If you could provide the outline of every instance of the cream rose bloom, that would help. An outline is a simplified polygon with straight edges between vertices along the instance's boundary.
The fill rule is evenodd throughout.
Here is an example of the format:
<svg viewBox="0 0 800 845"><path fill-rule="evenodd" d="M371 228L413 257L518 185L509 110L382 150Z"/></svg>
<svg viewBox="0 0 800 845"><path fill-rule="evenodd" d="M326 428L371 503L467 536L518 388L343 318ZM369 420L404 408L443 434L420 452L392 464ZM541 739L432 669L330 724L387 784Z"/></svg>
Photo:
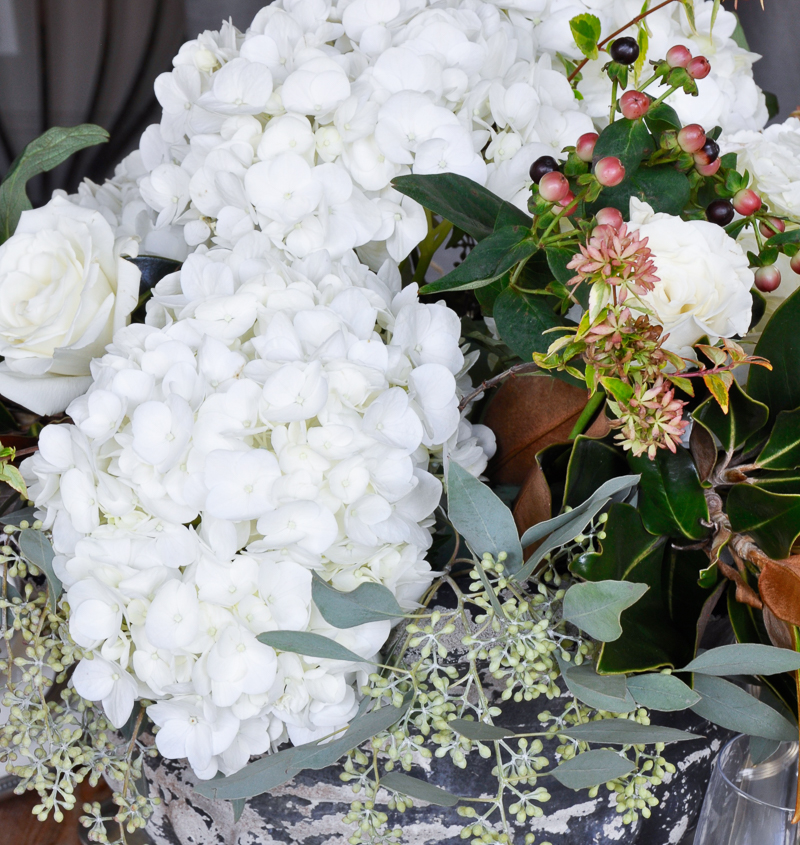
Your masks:
<svg viewBox="0 0 800 845"><path fill-rule="evenodd" d="M130 238L116 240L112 228L99 212L74 205L66 199L58 196L42 208L23 212L15 234L0 247L0 353L5 359L0 365L0 394L39 414L48 415L64 410L71 401L86 392L91 383L90 361L103 353L115 330L125 325L138 300L140 272L136 266L122 257L122 253L137 255L136 242Z"/></svg>
<svg viewBox="0 0 800 845"><path fill-rule="evenodd" d="M669 335L664 347L692 361L697 358L691 347L706 335L712 343L720 339L746 334L750 325L752 306L751 288L754 282L754 276L743 248L719 226L705 221L688 221L663 213L655 213L651 206L632 197L629 229L648 239L659 281L653 290L641 298L641 302L654 313L657 320Z"/></svg>

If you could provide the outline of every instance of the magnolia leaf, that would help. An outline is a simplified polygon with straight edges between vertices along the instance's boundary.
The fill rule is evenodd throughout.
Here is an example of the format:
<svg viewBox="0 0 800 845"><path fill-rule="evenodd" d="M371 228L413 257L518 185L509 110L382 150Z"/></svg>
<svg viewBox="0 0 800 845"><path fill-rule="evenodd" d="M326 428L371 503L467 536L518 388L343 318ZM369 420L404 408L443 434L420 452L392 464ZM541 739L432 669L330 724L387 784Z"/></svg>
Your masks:
<svg viewBox="0 0 800 845"><path fill-rule="evenodd" d="M516 732L512 730L488 724L461 719L456 719L448 722L448 727L458 734L472 740L481 741L496 741L515 736Z"/></svg>
<svg viewBox="0 0 800 845"><path fill-rule="evenodd" d="M693 672L709 675L721 676L730 675L769 675L784 672L790 672L800 669L800 653L771 646L749 643L742 643L718 647L702 653L680 671Z"/></svg>
<svg viewBox="0 0 800 845"><path fill-rule="evenodd" d="M624 718L603 719L559 730L559 734L583 741L608 744L635 745L689 741L702 738L701 736L673 728L653 725L643 725Z"/></svg>
<svg viewBox="0 0 800 845"><path fill-rule="evenodd" d="M587 14L582 14L571 18L570 23L570 28L576 44L582 53L591 60L597 59L599 55L598 48L598 42L601 36L602 28L601 21L595 15Z"/></svg>
<svg viewBox="0 0 800 845"><path fill-rule="evenodd" d="M488 551L496 560L501 552L508 554L504 566L512 574L522 566L523 558L519 537L512 513L493 491L457 463L450 460L447 474L448 518L480 559Z"/></svg>
<svg viewBox="0 0 800 845"><path fill-rule="evenodd" d="M645 708L666 712L679 711L689 708L700 701L701 697L682 681L673 675L659 673L634 676L628 679L627 686L637 704Z"/></svg>
<svg viewBox="0 0 800 845"><path fill-rule="evenodd" d="M790 411L783 411L779 413L770 437L756 461L761 468L772 470L790 470L800 466L800 408Z"/></svg>
<svg viewBox="0 0 800 845"><path fill-rule="evenodd" d="M627 775L635 769L635 765L628 758L623 755L607 749L599 749L582 753L560 764L552 773L553 777L563 785L577 791L597 786Z"/></svg>
<svg viewBox="0 0 800 845"><path fill-rule="evenodd" d="M599 675L591 663L586 663L579 666L571 666L557 655L557 660L565 683L570 692L578 699L593 708L616 713L627 713L635 709L635 701L627 689L625 675Z"/></svg>
<svg viewBox="0 0 800 845"><path fill-rule="evenodd" d="M633 583L623 581L607 580L603 581L575 584L567 590L563 602L563 617L593 638L602 642L610 642L618 639L622 634L620 619L622 612L637 602L649 588L646 584Z"/></svg>
<svg viewBox="0 0 800 845"><path fill-rule="evenodd" d="M719 439L725 452L730 453L742 447L748 439L759 431L766 425L769 415L769 410L766 405L749 397L736 381L734 382L728 394L729 404L729 412L725 414L712 396L702 402L692 414L694 420Z"/></svg>
<svg viewBox="0 0 800 845"><path fill-rule="evenodd" d="M132 258L125 259L134 264L141 272L140 289L140 295L151 289L166 276L178 271L182 267L181 262L171 259L156 256L145 255Z"/></svg>
<svg viewBox="0 0 800 845"><path fill-rule="evenodd" d="M452 807L458 804L461 798L445 790L430 784L425 781L400 772L392 771L381 776L380 785L393 791L436 805L447 807Z"/></svg>
<svg viewBox="0 0 800 845"><path fill-rule="evenodd" d="M718 677L697 674L695 678L694 687L696 692L702 696L701 701L690 708L698 715L727 729L742 733L780 741L797 741L797 727L793 725L775 710L752 696L731 682Z"/></svg>
<svg viewBox="0 0 800 845"><path fill-rule="evenodd" d="M55 554L50 542L41 531L30 529L24 529L19 536L19 544L21 552L28 561L38 567L45 576L48 584L48 600L52 611L55 612L58 600L62 592L62 585L55 573L52 565Z"/></svg>
<svg viewBox="0 0 800 845"><path fill-rule="evenodd" d="M370 622L396 619L405 616L393 594L388 588L376 583L363 583L352 592L340 592L327 583L315 571L312 575L312 597L323 618L335 628L346 629Z"/></svg>
<svg viewBox="0 0 800 845"><path fill-rule="evenodd" d="M279 651L295 653L311 657L338 660L361 663L370 661L366 660L328 637L308 632L282 630L263 633L257 636L258 641Z"/></svg>
<svg viewBox="0 0 800 845"><path fill-rule="evenodd" d="M753 485L737 484L731 488L727 501L727 511L733 531L751 535L755 541L766 554L775 559L787 558L795 541L800 534L800 495L785 495L768 492Z"/></svg>
<svg viewBox="0 0 800 845"><path fill-rule="evenodd" d="M792 625L800 626L800 560L796 557L780 561L768 561L763 567L759 576L758 587L760 596L768 610L777 618Z"/></svg>

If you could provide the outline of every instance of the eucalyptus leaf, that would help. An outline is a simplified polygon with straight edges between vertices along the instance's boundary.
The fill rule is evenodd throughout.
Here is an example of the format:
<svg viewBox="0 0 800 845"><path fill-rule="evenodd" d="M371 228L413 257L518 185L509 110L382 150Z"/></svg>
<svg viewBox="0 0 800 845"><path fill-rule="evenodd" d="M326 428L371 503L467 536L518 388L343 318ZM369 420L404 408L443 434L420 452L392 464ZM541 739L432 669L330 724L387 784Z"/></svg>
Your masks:
<svg viewBox="0 0 800 845"><path fill-rule="evenodd" d="M577 791L600 785L624 776L633 771L636 765L623 755L607 749L599 749L585 752L561 763L552 773L553 777L563 785Z"/></svg>
<svg viewBox="0 0 800 845"><path fill-rule="evenodd" d="M618 639L622 634L620 619L622 612L637 602L649 588L648 585L623 581L606 580L575 584L568 589L563 599L563 617L594 639L603 642L610 642Z"/></svg>
<svg viewBox="0 0 800 845"><path fill-rule="evenodd" d="M37 509L34 507L27 507L0 516L0 524L19 526L22 521L27 521L32 524L36 519L35 513Z"/></svg>
<svg viewBox="0 0 800 845"><path fill-rule="evenodd" d="M510 729L478 722L461 719L456 719L447 723L452 730L460 735L472 740L481 741L495 741L515 736L516 732Z"/></svg>
<svg viewBox="0 0 800 845"><path fill-rule="evenodd" d="M458 804L461 798L447 791L422 780L400 772L392 771L381 776L380 785L388 789L431 804L447 807L452 807Z"/></svg>
<svg viewBox="0 0 800 845"><path fill-rule="evenodd" d="M668 712L684 710L696 704L701 700L701 696L674 675L661 673L634 676L627 679L627 687L637 704L648 709Z"/></svg>
<svg viewBox="0 0 800 845"><path fill-rule="evenodd" d="M557 654L557 659L564 682L571 693L582 702L596 709L616 713L629 713L635 708L636 704L626 685L625 675L599 675L591 663L585 663L580 666L572 666L564 661Z"/></svg>
<svg viewBox="0 0 800 845"><path fill-rule="evenodd" d="M451 459L447 473L448 518L467 542L474 553L479 557L488 552L496 559L501 552L507 553L505 567L510 574L522 567L523 556L517 529L512 513L493 491L457 463Z"/></svg>
<svg viewBox="0 0 800 845"><path fill-rule="evenodd" d="M697 674L695 678L694 687L696 692L702 696L701 701L690 708L698 715L727 729L746 734L781 741L795 741L797 737L797 727L789 722L775 710L752 696L731 682L718 677Z"/></svg>
<svg viewBox="0 0 800 845"><path fill-rule="evenodd" d="M234 824L240 820L246 805L246 799L235 799L231 801L234 817Z"/></svg>
<svg viewBox="0 0 800 845"><path fill-rule="evenodd" d="M628 719L602 719L571 727L559 731L559 735L563 735L586 742L593 742L607 744L636 745L690 741L703 738L699 735L672 728L653 725L643 725Z"/></svg>
<svg viewBox="0 0 800 845"><path fill-rule="evenodd" d="M282 630L263 633L257 636L258 641L279 651L295 653L311 657L338 660L361 663L368 661L328 637L308 632Z"/></svg>
<svg viewBox="0 0 800 845"><path fill-rule="evenodd" d="M765 739L761 737L750 736L749 748L750 756L753 764L758 765L764 762L776 752L780 746L780 742L776 740Z"/></svg>
<svg viewBox="0 0 800 845"><path fill-rule="evenodd" d="M59 598L62 592L62 585L53 568L54 551L50 542L43 532L32 529L24 529L19 535L19 544L21 552L28 561L38 567L45 576L48 584L48 599L51 609L55 612Z"/></svg>
<svg viewBox="0 0 800 845"><path fill-rule="evenodd" d="M779 673L800 670L800 653L786 649L752 643L742 643L718 647L702 653L680 671L692 672L715 676L738 675L760 675L765 676Z"/></svg>
<svg viewBox="0 0 800 845"><path fill-rule="evenodd" d="M345 629L371 622L402 618L404 614L393 594L388 588L376 583L363 583L352 592L341 592L326 583L315 571L312 575L312 597L324 620L336 628Z"/></svg>

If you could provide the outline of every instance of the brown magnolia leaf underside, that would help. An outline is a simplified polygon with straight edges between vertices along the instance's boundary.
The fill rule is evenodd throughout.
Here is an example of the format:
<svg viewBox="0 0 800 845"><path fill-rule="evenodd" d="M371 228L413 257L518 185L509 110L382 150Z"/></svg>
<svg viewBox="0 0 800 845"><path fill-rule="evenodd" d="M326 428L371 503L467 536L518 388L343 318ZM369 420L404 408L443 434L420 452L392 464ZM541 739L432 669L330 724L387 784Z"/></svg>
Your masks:
<svg viewBox="0 0 800 845"><path fill-rule="evenodd" d="M769 561L763 567L759 577L759 592L764 603L777 618L792 625L800 626L800 558L796 556L782 561Z"/></svg>
<svg viewBox="0 0 800 845"><path fill-rule="evenodd" d="M520 536L530 527L550 518L552 505L550 490L544 474L535 460L534 465L528 474L518 496L513 510L513 514ZM535 550L535 545L524 550L526 559Z"/></svg>

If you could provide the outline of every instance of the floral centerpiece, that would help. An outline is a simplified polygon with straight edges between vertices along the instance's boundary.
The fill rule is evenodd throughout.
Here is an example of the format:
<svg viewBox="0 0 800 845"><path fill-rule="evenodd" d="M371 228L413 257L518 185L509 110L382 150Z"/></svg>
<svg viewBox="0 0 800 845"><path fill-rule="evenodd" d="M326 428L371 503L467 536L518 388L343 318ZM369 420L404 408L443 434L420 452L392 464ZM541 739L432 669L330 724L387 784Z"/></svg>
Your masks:
<svg viewBox="0 0 800 845"><path fill-rule="evenodd" d="M510 842L546 811L550 784L610 794L621 822L637 830L659 804L659 786L676 771L663 746L699 738L650 716L685 711L751 737L754 760L797 736L798 610L796 544L800 531L796 294L788 295L800 252L800 204L792 191L798 121L765 130L767 101L751 80L752 55L720 0L622 4L340 2L286 1L264 8L244 34L229 24L186 44L155 88L164 116L110 180L30 210L24 182L105 135L95 127L51 131L26 149L0 187L3 243L0 247L0 392L11 401L1 476L7 483L2 610L8 716L0 741L8 768L42 796L36 815L63 818L82 779L113 778L121 838L147 823L159 801L141 781L149 758L189 761L199 797L231 800L238 820L246 800L333 764L359 797L341 812L355 842L402 840L402 812L417 800L458 809L463 839ZM496 792L468 798L421 775L420 761L447 758L464 769L470 754L495 759ZM503 722L507 706L538 700L550 706L513 729ZM88 805L83 819L93 842L107 838L102 808ZM460 250L460 263L436 280L434 257L445 244ZM730 631L730 645L704 640L711 620ZM724 676L747 676L762 691L755 697Z"/></svg>

